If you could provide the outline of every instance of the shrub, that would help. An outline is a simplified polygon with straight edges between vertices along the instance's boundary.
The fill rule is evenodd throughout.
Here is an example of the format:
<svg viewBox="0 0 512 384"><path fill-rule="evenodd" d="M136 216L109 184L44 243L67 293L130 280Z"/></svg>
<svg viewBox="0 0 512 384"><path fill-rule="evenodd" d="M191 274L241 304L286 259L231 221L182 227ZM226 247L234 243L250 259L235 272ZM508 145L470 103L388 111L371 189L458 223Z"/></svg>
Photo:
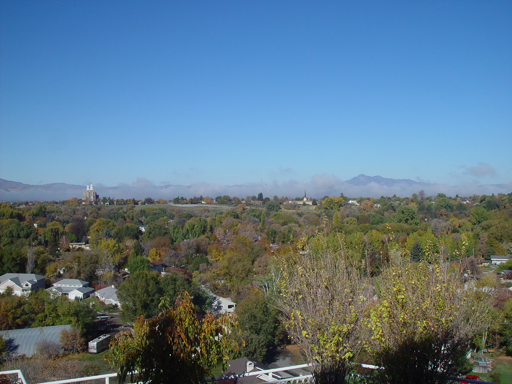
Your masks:
<svg viewBox="0 0 512 384"><path fill-rule="evenodd" d="M367 304L368 282L362 278L357 268L349 263L343 253L328 249L324 238L313 239L316 244L309 244L309 253L305 256L294 254L282 258L279 263L283 278L279 283L281 292L277 299L277 304L283 314L285 324L292 340L299 345L309 362L313 364L313 373L317 383L344 383L350 367L350 362L359 352L362 346L360 335L364 309Z"/></svg>
<svg viewBox="0 0 512 384"><path fill-rule="evenodd" d="M377 373L385 382L402 383L442 383L447 381L441 376L456 376L465 372L465 356L472 338L478 333L484 331L490 323L491 304L489 296L476 289L465 289L462 276L456 268L449 269L447 265L430 265L424 262L412 264L403 260L401 264L394 265L385 270L375 283L379 299L370 312L370 317L367 322L371 330L371 335L366 346L373 352L377 364L385 368Z"/></svg>
<svg viewBox="0 0 512 384"><path fill-rule="evenodd" d="M136 382L173 383L203 383L205 378L211 373L211 369L227 359L227 354L236 347L231 338L225 337L236 323L233 317L226 315L214 318L210 313L200 319L196 314L190 297L186 291L182 296L178 297L171 311L162 311L150 321L140 317L136 320L133 333L129 331L118 335L111 343L109 361L112 366L118 369L119 382L124 383L128 374L131 373L131 383L136 378ZM132 374L137 370L139 374Z"/></svg>

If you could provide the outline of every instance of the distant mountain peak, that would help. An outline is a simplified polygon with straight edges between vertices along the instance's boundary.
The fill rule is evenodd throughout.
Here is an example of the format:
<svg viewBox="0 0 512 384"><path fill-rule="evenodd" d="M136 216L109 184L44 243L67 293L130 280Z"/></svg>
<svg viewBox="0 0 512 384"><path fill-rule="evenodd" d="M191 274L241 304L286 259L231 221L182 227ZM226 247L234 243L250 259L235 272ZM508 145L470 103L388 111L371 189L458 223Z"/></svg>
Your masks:
<svg viewBox="0 0 512 384"><path fill-rule="evenodd" d="M372 183L382 186L390 187L394 187L402 185L405 186L417 186L426 185L425 183L421 183L413 180L407 179L399 179L385 178L381 176L369 176L361 174L345 182L354 186L366 186Z"/></svg>

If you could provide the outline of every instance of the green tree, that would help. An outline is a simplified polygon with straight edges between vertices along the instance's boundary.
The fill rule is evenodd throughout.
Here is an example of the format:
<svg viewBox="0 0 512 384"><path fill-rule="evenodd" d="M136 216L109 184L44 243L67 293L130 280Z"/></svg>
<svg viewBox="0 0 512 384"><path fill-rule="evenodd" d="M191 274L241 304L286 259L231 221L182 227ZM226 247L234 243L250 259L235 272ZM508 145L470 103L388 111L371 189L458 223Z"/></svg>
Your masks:
<svg viewBox="0 0 512 384"><path fill-rule="evenodd" d="M137 256L142 256L144 253L144 249L140 243L139 241L135 241L133 244L131 252L132 253Z"/></svg>
<svg viewBox="0 0 512 384"><path fill-rule="evenodd" d="M471 210L469 219L472 224L477 225L478 225L492 218L492 214L485 209L481 206L477 206Z"/></svg>
<svg viewBox="0 0 512 384"><path fill-rule="evenodd" d="M215 199L215 201L219 204L226 205L231 203L231 199L229 195L224 195L222 196L217 196Z"/></svg>
<svg viewBox="0 0 512 384"><path fill-rule="evenodd" d="M482 196L480 200L480 203L483 208L489 211L497 209L500 207L500 201L493 195L491 196Z"/></svg>
<svg viewBox="0 0 512 384"><path fill-rule="evenodd" d="M274 201L270 201L266 204L265 205L265 209L269 212L275 212L279 211L280 207L280 206L279 202Z"/></svg>
<svg viewBox="0 0 512 384"><path fill-rule="evenodd" d="M23 299L13 294L12 290L8 289L7 291L0 295L0 330L7 330L12 329L23 328L26 324L26 318L24 318L23 305Z"/></svg>
<svg viewBox="0 0 512 384"><path fill-rule="evenodd" d="M505 352L506 350L507 355L512 356L512 300L508 299L506 302L504 308L504 322L501 326L501 330L502 342L505 347Z"/></svg>
<svg viewBox="0 0 512 384"><path fill-rule="evenodd" d="M7 247L0 247L0 274L11 273L23 273L25 269L26 257L19 248Z"/></svg>
<svg viewBox="0 0 512 384"><path fill-rule="evenodd" d="M60 223L52 222L43 230L42 235L43 239L45 243L48 248L50 254L54 253L57 251L61 237L65 233Z"/></svg>
<svg viewBox="0 0 512 384"><path fill-rule="evenodd" d="M144 256L130 255L128 259L127 267L131 275L139 271L147 271L151 269L151 265L148 259Z"/></svg>
<svg viewBox="0 0 512 384"><path fill-rule="evenodd" d="M423 258L423 249L421 245L418 241L415 241L411 250L411 261L416 262L420 262Z"/></svg>
<svg viewBox="0 0 512 384"><path fill-rule="evenodd" d="M203 218L196 217L198 218L193 218L188 220L183 229L183 235L185 239L191 239L199 237L206 233L207 227L207 221Z"/></svg>
<svg viewBox="0 0 512 384"><path fill-rule="evenodd" d="M106 265L115 265L120 263L125 251L125 247L121 244L120 244L115 240L111 238L107 238L99 240L97 247L100 255L100 262Z"/></svg>
<svg viewBox="0 0 512 384"><path fill-rule="evenodd" d="M144 233L144 234L143 238L148 239L154 239L158 237L162 237L170 235L169 234L169 230L167 227L167 221L168 221L166 217L164 217L156 221L149 223Z"/></svg>
<svg viewBox="0 0 512 384"><path fill-rule="evenodd" d="M65 324L70 324L77 329L80 333L85 334L92 330L96 317L96 313L91 307L76 300L70 300L65 297L58 297L58 313L62 319L58 323Z"/></svg>
<svg viewBox="0 0 512 384"><path fill-rule="evenodd" d="M174 273L169 273L162 277L160 282L162 288L163 296L166 297L169 303L174 303L178 296L184 292L187 292L195 298L197 296L194 288L191 282L187 277L182 274Z"/></svg>
<svg viewBox="0 0 512 384"><path fill-rule="evenodd" d="M16 219L18 221L22 221L24 220L24 216L23 212L13 208L10 204L0 204L0 220Z"/></svg>
<svg viewBox="0 0 512 384"><path fill-rule="evenodd" d="M400 206L394 215L393 214L394 219L397 223L401 223L411 225L419 225L420 223L420 219L416 212L413 208L406 206L401 206L401 208Z"/></svg>
<svg viewBox="0 0 512 384"><path fill-rule="evenodd" d="M322 200L322 208L328 210L334 210L336 211L340 209L343 205L345 201L343 197L327 197Z"/></svg>
<svg viewBox="0 0 512 384"><path fill-rule="evenodd" d="M214 317L210 314L200 318L196 315L193 304L188 293L184 294L178 298L170 311L162 311L150 321L140 317L135 321L134 332L127 332L119 334L112 342L108 359L111 365L117 369L119 382L123 384L131 373L130 382L138 382L198 384L202 384L207 377L211 375L211 370L219 364L224 364L231 352L236 349L236 345L228 335L236 324L234 318L228 315ZM133 374L134 370L139 374Z"/></svg>
<svg viewBox="0 0 512 384"><path fill-rule="evenodd" d="M271 243L275 243L277 239L278 234L279 236L279 232L278 230L274 228L271 228L267 230L266 234L267 238Z"/></svg>
<svg viewBox="0 0 512 384"><path fill-rule="evenodd" d="M341 216L339 212L335 212L333 216L333 227L339 227L342 223Z"/></svg>
<svg viewBox="0 0 512 384"><path fill-rule="evenodd" d="M256 293L245 298L236 308L236 313L239 324L240 333L238 345L242 345L237 355L241 357L244 356L262 361L267 361L272 355L276 348L283 330L283 326L278 317L279 313L277 309L270 304L266 296L261 293ZM242 344L241 340L245 341Z"/></svg>
<svg viewBox="0 0 512 384"><path fill-rule="evenodd" d="M148 318L156 315L158 311L158 305L162 296L162 289L160 285L159 276L157 273L146 271L137 271L123 282L118 290L118 295L121 305L121 320L129 322L133 322L136 317L141 316Z"/></svg>
<svg viewBox="0 0 512 384"><path fill-rule="evenodd" d="M0 336L0 359L2 359L4 354L7 350L7 345L5 341L1 335Z"/></svg>

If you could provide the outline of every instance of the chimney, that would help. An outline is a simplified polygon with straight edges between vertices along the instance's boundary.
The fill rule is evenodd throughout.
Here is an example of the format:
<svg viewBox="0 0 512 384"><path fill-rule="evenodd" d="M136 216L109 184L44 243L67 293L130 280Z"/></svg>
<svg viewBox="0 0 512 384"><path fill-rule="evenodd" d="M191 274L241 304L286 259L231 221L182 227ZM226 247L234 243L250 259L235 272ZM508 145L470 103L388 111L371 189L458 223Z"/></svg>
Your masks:
<svg viewBox="0 0 512 384"><path fill-rule="evenodd" d="M251 361L247 361L246 366L246 371L247 373L251 372L254 368L254 362Z"/></svg>

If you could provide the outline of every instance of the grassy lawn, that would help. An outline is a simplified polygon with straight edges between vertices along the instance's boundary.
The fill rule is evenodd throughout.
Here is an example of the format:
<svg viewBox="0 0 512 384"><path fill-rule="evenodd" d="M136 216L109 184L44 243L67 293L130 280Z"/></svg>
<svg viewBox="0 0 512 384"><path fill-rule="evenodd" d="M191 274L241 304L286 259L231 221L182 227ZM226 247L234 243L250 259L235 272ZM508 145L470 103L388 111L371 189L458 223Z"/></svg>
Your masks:
<svg viewBox="0 0 512 384"><path fill-rule="evenodd" d="M169 208L174 209L178 209L187 212L195 213L196 214L200 213L204 210L208 210L210 214L214 215L217 213L223 213L232 209L236 208L236 206L211 205L204 205L200 204L196 205L190 205L186 204L182 205L166 204L158 204L154 205L139 205L135 206L135 210L139 210L151 208L162 209L167 209Z"/></svg>
<svg viewBox="0 0 512 384"><path fill-rule="evenodd" d="M98 354L89 354L88 352L66 355L66 359L70 360L74 360L78 361L86 367L86 371L88 375L95 375L111 373L115 373L115 371L107 362L106 358L108 351L105 351Z"/></svg>
<svg viewBox="0 0 512 384"><path fill-rule="evenodd" d="M222 368L222 364L221 362L218 366L213 369L212 368L212 373L213 377L221 377L222 375L223 370Z"/></svg>
<svg viewBox="0 0 512 384"><path fill-rule="evenodd" d="M119 311L115 306L105 304L93 297L83 300L83 304L84 303L91 306L96 312L103 313L115 313Z"/></svg>

